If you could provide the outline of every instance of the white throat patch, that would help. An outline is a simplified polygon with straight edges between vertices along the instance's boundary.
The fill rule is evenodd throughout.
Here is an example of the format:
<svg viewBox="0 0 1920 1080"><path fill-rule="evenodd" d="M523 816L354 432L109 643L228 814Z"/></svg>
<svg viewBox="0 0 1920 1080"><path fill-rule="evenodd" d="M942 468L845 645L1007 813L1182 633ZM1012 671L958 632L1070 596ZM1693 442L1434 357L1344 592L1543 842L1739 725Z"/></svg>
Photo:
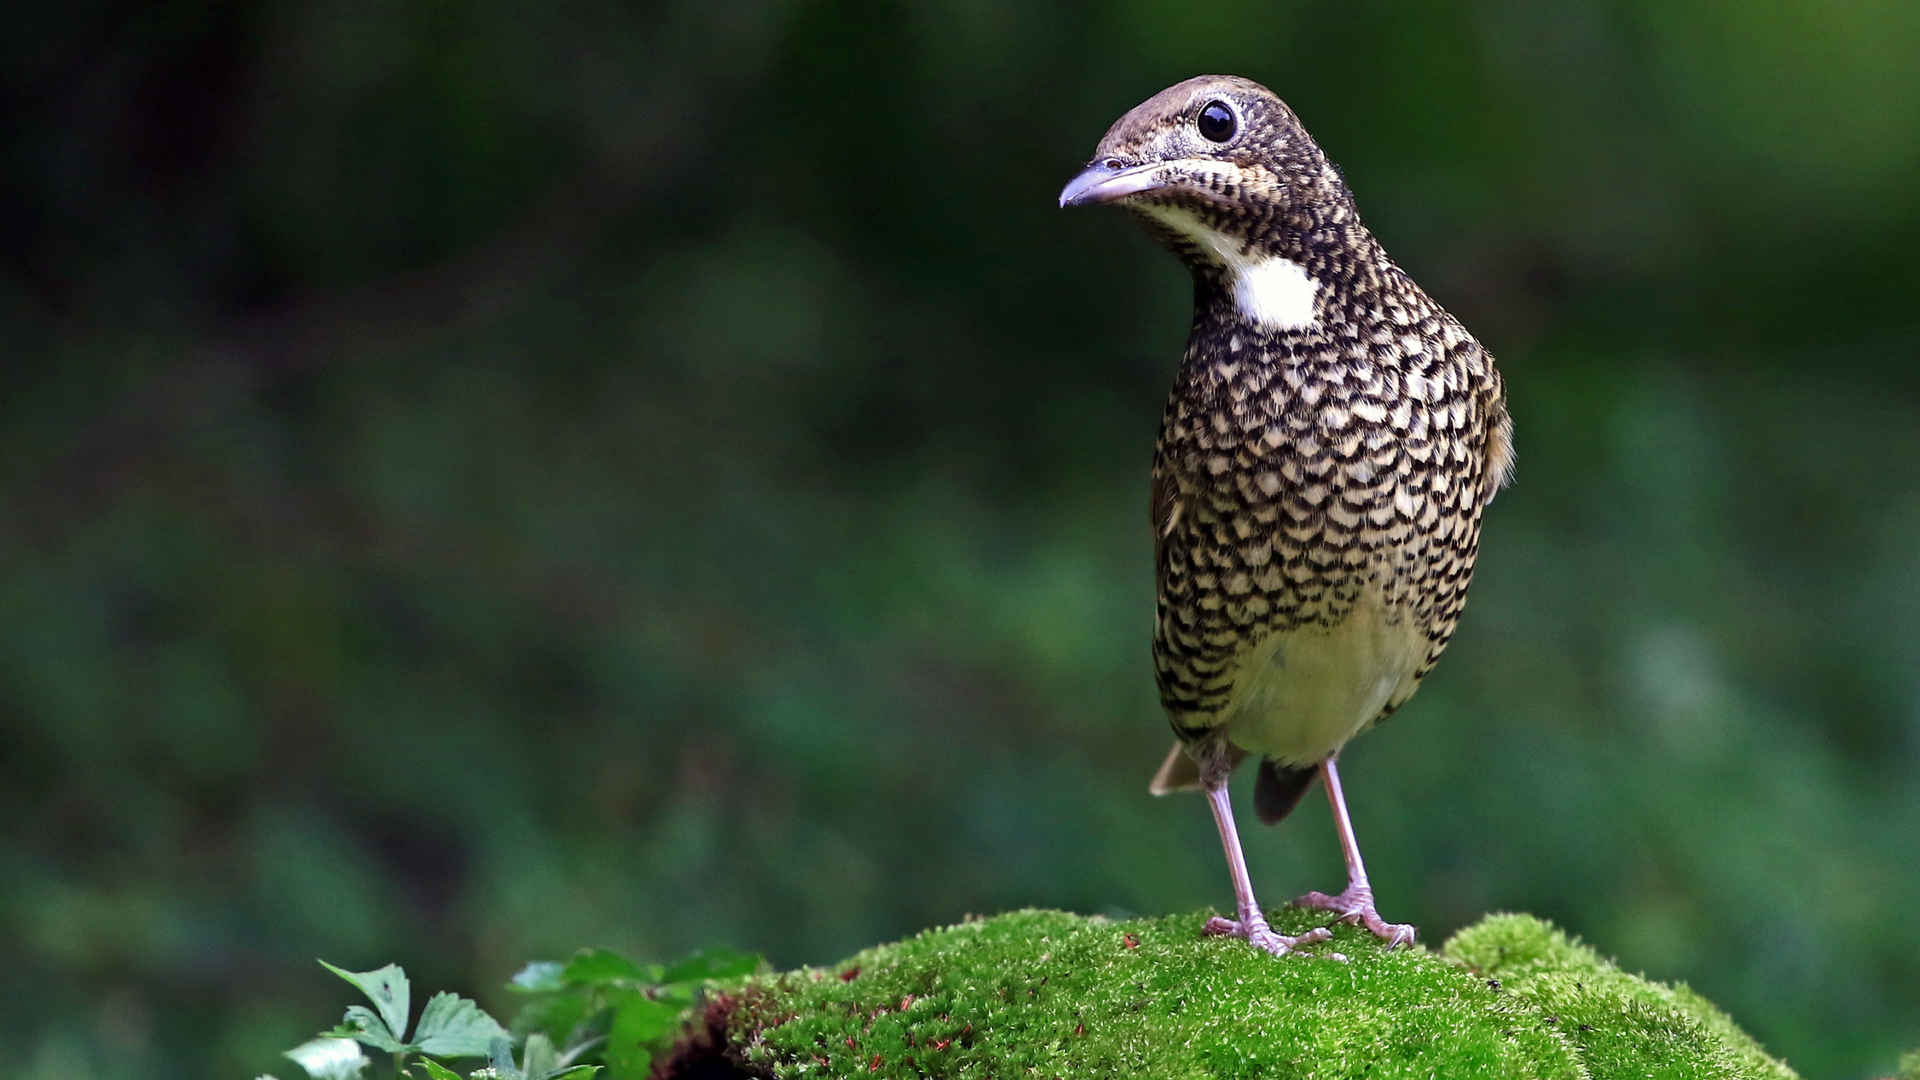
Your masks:
<svg viewBox="0 0 1920 1080"><path fill-rule="evenodd" d="M1316 321L1315 302L1320 285L1300 264L1280 256L1266 256L1243 251L1240 241L1209 229L1189 213L1168 207L1146 206L1140 207L1211 254L1215 262L1222 266L1239 312L1260 327L1275 331L1305 329Z"/></svg>
<svg viewBox="0 0 1920 1080"><path fill-rule="evenodd" d="M1320 285L1301 265L1283 257L1274 256L1230 267L1233 277L1235 301L1240 312L1262 327L1274 330L1296 330L1311 326L1315 319L1314 302Z"/></svg>

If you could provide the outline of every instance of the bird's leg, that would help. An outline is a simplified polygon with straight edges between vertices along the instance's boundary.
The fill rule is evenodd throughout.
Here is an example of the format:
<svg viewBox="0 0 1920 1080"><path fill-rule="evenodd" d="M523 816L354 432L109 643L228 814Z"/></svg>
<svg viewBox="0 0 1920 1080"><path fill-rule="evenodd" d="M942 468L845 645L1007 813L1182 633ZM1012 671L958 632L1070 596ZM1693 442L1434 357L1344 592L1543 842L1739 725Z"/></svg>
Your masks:
<svg viewBox="0 0 1920 1080"><path fill-rule="evenodd" d="M1343 795L1334 755L1329 755L1321 764L1321 770L1347 866L1349 883L1342 893L1334 897L1314 890L1296 899L1294 905L1333 911L1340 916L1339 921L1362 926L1386 942L1388 949L1413 943L1416 931L1412 925L1386 923L1379 914Z"/></svg>
<svg viewBox="0 0 1920 1080"><path fill-rule="evenodd" d="M1209 762L1202 765L1202 779L1226 856L1235 894L1238 920L1213 917L1202 928L1205 934L1238 937L1275 956L1285 955L1295 947L1327 940L1332 935L1322 927L1292 938L1271 930L1255 898L1232 812L1228 782L1231 766L1220 762Z"/></svg>

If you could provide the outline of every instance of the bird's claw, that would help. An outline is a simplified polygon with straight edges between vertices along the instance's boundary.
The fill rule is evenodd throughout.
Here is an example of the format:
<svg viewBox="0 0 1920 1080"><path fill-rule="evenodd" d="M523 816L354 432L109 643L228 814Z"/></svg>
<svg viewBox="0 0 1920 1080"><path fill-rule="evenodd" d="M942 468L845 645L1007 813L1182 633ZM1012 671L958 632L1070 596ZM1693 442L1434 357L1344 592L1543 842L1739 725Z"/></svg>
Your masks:
<svg viewBox="0 0 1920 1080"><path fill-rule="evenodd" d="M1339 916L1335 921L1363 927L1383 941L1388 950L1412 945L1416 936L1416 928L1410 924L1387 923L1378 913L1370 886L1351 886L1339 895L1329 895L1314 890L1292 901L1294 906L1330 911Z"/></svg>
<svg viewBox="0 0 1920 1080"><path fill-rule="evenodd" d="M1325 928L1317 928L1295 936L1284 935L1272 930L1263 917L1256 915L1248 919L1236 920L1215 916L1203 926L1203 933L1212 936L1227 936L1241 938L1254 947L1277 957L1286 955L1299 947L1324 942L1331 938L1331 933ZM1345 960L1338 954L1333 954L1337 959Z"/></svg>

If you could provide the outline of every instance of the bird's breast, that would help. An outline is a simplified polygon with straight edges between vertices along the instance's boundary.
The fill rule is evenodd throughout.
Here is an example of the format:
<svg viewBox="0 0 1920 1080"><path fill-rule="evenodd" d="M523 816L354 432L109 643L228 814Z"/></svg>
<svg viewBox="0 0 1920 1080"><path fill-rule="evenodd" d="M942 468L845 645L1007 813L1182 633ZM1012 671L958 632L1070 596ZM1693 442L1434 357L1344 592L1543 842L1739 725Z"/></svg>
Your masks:
<svg viewBox="0 0 1920 1080"><path fill-rule="evenodd" d="M1292 762L1314 761L1409 696L1451 631L1470 572L1479 517L1482 463L1470 428L1484 424L1465 404L1467 385L1456 373L1397 342L1402 365L1373 364L1364 347L1346 348L1323 338L1294 344L1241 340L1229 329L1191 354L1163 427L1156 468L1179 493L1161 540L1156 654L1164 699L1183 731L1228 726L1234 744Z"/></svg>
<svg viewBox="0 0 1920 1080"><path fill-rule="evenodd" d="M1189 409L1176 409L1169 435L1189 525L1187 536L1198 570L1228 571L1210 575L1236 619L1246 617L1243 597L1259 596L1282 627L1299 622L1335 623L1346 617L1370 587L1389 613L1403 606L1427 568L1429 549L1452 540L1460 470L1445 468L1448 451L1435 437L1434 403L1407 392L1406 380L1368 365L1335 358L1233 359L1212 366L1209 385Z"/></svg>
<svg viewBox="0 0 1920 1080"><path fill-rule="evenodd" d="M1419 624L1387 606L1378 590L1366 590L1344 619L1332 625L1308 624L1264 637L1242 660L1231 698L1221 716L1229 742L1239 747L1293 766L1314 763L1337 750L1390 707L1411 694L1426 659L1429 641Z"/></svg>

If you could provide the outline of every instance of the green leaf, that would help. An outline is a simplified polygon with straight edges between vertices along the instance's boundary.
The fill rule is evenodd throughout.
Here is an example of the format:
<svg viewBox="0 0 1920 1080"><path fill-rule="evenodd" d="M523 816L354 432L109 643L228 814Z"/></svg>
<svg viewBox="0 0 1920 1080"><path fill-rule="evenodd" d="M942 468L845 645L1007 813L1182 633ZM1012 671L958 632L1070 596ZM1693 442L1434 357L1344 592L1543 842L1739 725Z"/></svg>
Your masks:
<svg viewBox="0 0 1920 1080"><path fill-rule="evenodd" d="M610 1038L614 1042L626 1041L653 1043L674 1032L682 1010L638 992L625 995L616 1003Z"/></svg>
<svg viewBox="0 0 1920 1080"><path fill-rule="evenodd" d="M485 1056L494 1040L509 1039L509 1032L472 1000L447 992L439 992L426 1003L415 1033L418 1049L426 1053L454 1057Z"/></svg>
<svg viewBox="0 0 1920 1080"><path fill-rule="evenodd" d="M422 1057L419 1063L426 1071L430 1080L461 1080L459 1074L431 1059Z"/></svg>
<svg viewBox="0 0 1920 1080"><path fill-rule="evenodd" d="M414 1048L391 1036L384 1021L365 1006L353 1005L347 1008L341 1024L324 1035L355 1040L390 1053L402 1053Z"/></svg>
<svg viewBox="0 0 1920 1080"><path fill-rule="evenodd" d="M504 1036L491 1040L488 1050L489 1066L496 1075L504 1080L524 1080L524 1074L513 1061L511 1041Z"/></svg>
<svg viewBox="0 0 1920 1080"><path fill-rule="evenodd" d="M362 1075L367 1059L357 1043L349 1038L336 1038L324 1036L308 1041L283 1054L300 1066L314 1080L355 1080Z"/></svg>
<svg viewBox="0 0 1920 1080"><path fill-rule="evenodd" d="M404 1040L410 1005L410 988L407 976L400 966L392 964L366 972L350 972L320 960L322 966L359 988L376 1006L394 1040Z"/></svg>
<svg viewBox="0 0 1920 1080"><path fill-rule="evenodd" d="M678 983L649 987L646 992L653 1000L669 1006L677 1012L681 1011L691 1006L695 997L696 985L691 983Z"/></svg>
<svg viewBox="0 0 1920 1080"><path fill-rule="evenodd" d="M598 1049L608 1041L608 1035L603 1031L596 1033L597 1024L591 1027L583 1026L570 1033L569 1042L556 1061L556 1068L563 1070L571 1066L584 1055ZM611 1017L603 1010L604 1023L610 1025Z"/></svg>
<svg viewBox="0 0 1920 1080"><path fill-rule="evenodd" d="M594 1003L589 1000L594 992L583 989L576 989L570 992L548 995L529 1001L515 1014L510 1030L517 1035L526 1036L536 1032L543 1033L556 1042L569 1045L586 1037L582 1032ZM600 1033L604 1033L604 1025L600 1025Z"/></svg>
<svg viewBox="0 0 1920 1080"><path fill-rule="evenodd" d="M508 985L514 991L532 993L558 991L568 985L564 977L566 966L552 961L539 961L529 963L514 976Z"/></svg>
<svg viewBox="0 0 1920 1080"><path fill-rule="evenodd" d="M674 983L735 978L753 974L761 968L763 961L760 955L726 949L701 950L668 968L659 981L666 983Z"/></svg>
<svg viewBox="0 0 1920 1080"><path fill-rule="evenodd" d="M600 1067L591 1065L570 1066L562 1063L562 1059L550 1040L543 1035L536 1034L529 1037L522 1051L521 1068L527 1080L586 1080Z"/></svg>
<svg viewBox="0 0 1920 1080"><path fill-rule="evenodd" d="M566 984L596 986L626 982L648 984L660 981L662 970L658 965L641 966L613 951L600 948L585 948L578 951L565 966L562 976Z"/></svg>
<svg viewBox="0 0 1920 1080"><path fill-rule="evenodd" d="M522 1049L521 1064L522 1071L531 1077L544 1075L555 1070L558 1064L559 1055L552 1041L544 1034L536 1033L528 1036Z"/></svg>
<svg viewBox="0 0 1920 1080"><path fill-rule="evenodd" d="M605 1056L608 1064L617 1076L644 1076L650 1066L654 1049L665 1041L665 1037L675 1030L681 1011L671 1005L654 1000L639 992L630 992L617 1001Z"/></svg>

